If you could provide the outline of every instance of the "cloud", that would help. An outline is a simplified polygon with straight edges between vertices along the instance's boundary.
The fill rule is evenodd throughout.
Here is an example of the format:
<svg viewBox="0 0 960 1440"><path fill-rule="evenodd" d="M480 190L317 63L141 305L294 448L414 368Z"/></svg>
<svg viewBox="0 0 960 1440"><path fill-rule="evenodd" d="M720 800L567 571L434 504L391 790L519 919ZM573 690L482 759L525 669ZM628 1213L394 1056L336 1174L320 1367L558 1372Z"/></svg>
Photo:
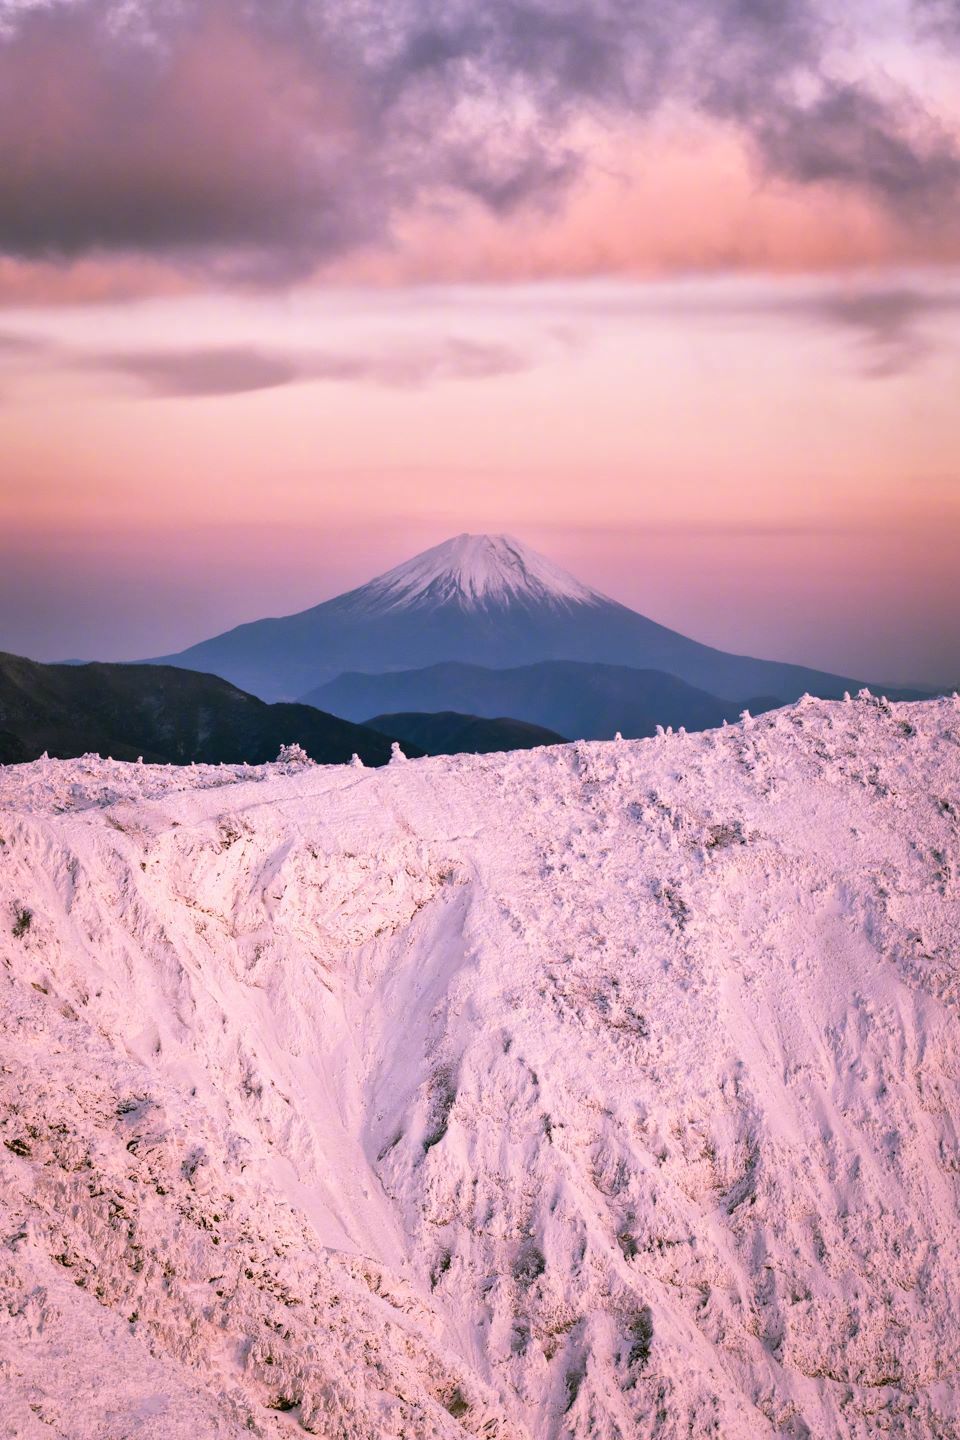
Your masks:
<svg viewBox="0 0 960 1440"><path fill-rule="evenodd" d="M270 389L289 384L300 378L297 365L285 357L265 353L253 348L238 347L195 351L159 352L126 352L90 357L84 368L121 374L139 381L151 392L160 396L217 396L238 394Z"/></svg>
<svg viewBox="0 0 960 1440"><path fill-rule="evenodd" d="M914 8L922 25L928 27L931 32L938 35L948 43L952 43L960 32L960 0L913 0Z"/></svg>
<svg viewBox="0 0 960 1440"><path fill-rule="evenodd" d="M437 380L489 378L526 369L529 362L511 349L451 337L438 345L369 355L317 353L287 354L248 346L185 350L106 353L73 359L78 368L127 376L141 383L149 393L162 397L209 397L241 394L307 382L358 382L398 388L416 388ZM64 353L62 363L71 363Z"/></svg>
<svg viewBox="0 0 960 1440"><path fill-rule="evenodd" d="M737 329L780 322L813 326L852 337L858 347L865 377L886 378L910 372L940 349L960 349L960 311L960 271L925 278L905 272L888 284L864 275L839 283L835 277L783 281L730 279L686 281L639 285L603 282L573 293L542 287L526 292L528 308L560 341L572 347L582 345L597 324L615 318L635 329L646 318ZM509 294L505 302L515 312L522 300Z"/></svg>
<svg viewBox="0 0 960 1440"><path fill-rule="evenodd" d="M44 352L48 347L45 341L38 338L14 332L6 332L0 331L0 360L7 358L19 359L25 356L33 355Z"/></svg>
<svg viewBox="0 0 960 1440"><path fill-rule="evenodd" d="M754 134L765 159L775 172L802 184L826 182L860 188L876 196L915 222L933 223L955 207L960 185L960 156L955 139L925 115L905 102L895 105L846 82L832 86L810 104L792 112L788 109L758 118Z"/></svg>
<svg viewBox="0 0 960 1440"><path fill-rule="evenodd" d="M335 251L378 228L377 208L354 190L362 168L351 161L350 149L362 142L353 125L350 98L325 55L299 56L291 34L275 39L205 3L171 15L160 36L117 28L113 6L93 0L71 0L28 13L0 50L0 245L9 255L69 260L101 252L160 254L254 267L260 261L297 271L308 256ZM363 181L375 179L368 155Z"/></svg>
<svg viewBox="0 0 960 1440"><path fill-rule="evenodd" d="M929 355L935 346L923 329L923 320L951 313L960 313L960 293L934 295L907 288L894 288L833 295L819 304L819 313L826 322L851 329L857 333L866 351L866 373L878 379L908 372Z"/></svg>
<svg viewBox="0 0 960 1440"><path fill-rule="evenodd" d="M893 284L879 284L873 279L839 285L834 280L777 285L719 285L635 288L629 298L622 290L605 298L601 295L587 302L594 317L605 309L610 313L683 317L724 323L779 319L849 333L859 344L865 376L885 379L914 369L951 338L944 333L943 321L960 316L960 284L957 277L943 276L940 283L919 284L905 277ZM953 339L960 345L960 334Z"/></svg>
<svg viewBox="0 0 960 1440"><path fill-rule="evenodd" d="M741 304L741 313L775 315L850 333L858 343L865 377L881 379L912 372L944 343L943 320L960 315L960 288L945 282L940 288L916 286L906 282L893 285L825 286L796 295L787 293Z"/></svg>
<svg viewBox="0 0 960 1440"><path fill-rule="evenodd" d="M224 282L284 282L309 274L326 262L372 249L389 253L399 220L435 196L465 197L501 217L540 208L547 223L560 213L571 184L591 165L592 133L642 125L669 104L696 111L743 136L767 171L800 187L825 185L860 194L910 228L957 214L960 168L956 142L907 95L880 92L828 62L841 32L814 0L677 0L669 6L630 0L499 0L334 0L322 7L305 0L151 0L44 0L30 5L0 0L0 255L70 266L108 256L164 261Z"/></svg>

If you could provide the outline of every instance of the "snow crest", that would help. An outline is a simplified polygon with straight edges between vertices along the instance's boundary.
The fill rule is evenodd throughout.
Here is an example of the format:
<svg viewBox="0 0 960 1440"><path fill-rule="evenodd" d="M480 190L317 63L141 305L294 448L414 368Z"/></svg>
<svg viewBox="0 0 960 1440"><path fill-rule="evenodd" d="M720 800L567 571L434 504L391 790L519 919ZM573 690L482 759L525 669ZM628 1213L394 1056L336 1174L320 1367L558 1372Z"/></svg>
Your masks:
<svg viewBox="0 0 960 1440"><path fill-rule="evenodd" d="M470 609L519 603L559 606L608 603L606 597L586 586L545 557L509 536L461 534L416 556L350 594L351 608L372 611L451 604Z"/></svg>
<svg viewBox="0 0 960 1440"><path fill-rule="evenodd" d="M348 766L156 767L83 760L0 768L0 1358L5 1434L154 1440L318 1434L357 1440L590 1440L898 1436L913 1440L960 1434L958 952L960 928L960 706L950 700L901 706L864 698L845 704L809 702L717 732L359 769Z"/></svg>

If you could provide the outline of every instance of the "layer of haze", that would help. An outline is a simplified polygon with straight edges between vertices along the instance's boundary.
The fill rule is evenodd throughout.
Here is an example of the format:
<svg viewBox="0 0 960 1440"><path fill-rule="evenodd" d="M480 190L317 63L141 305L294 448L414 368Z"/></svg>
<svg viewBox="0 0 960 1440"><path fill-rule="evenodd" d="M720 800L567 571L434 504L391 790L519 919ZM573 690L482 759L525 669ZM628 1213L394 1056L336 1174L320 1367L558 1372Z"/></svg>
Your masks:
<svg viewBox="0 0 960 1440"><path fill-rule="evenodd" d="M540 547L607 592L664 622L727 648L803 660L883 679L946 681L959 672L955 619L960 610L957 567L960 349L960 290L941 285L934 310L906 277L897 288L852 301L845 286L720 281L664 286L609 284L308 295L277 301L169 301L16 317L21 347L7 366L8 401L0 417L4 462L0 645L46 658L86 655L120 659L167 652L242 620L312 605L458 530L507 530Z"/></svg>

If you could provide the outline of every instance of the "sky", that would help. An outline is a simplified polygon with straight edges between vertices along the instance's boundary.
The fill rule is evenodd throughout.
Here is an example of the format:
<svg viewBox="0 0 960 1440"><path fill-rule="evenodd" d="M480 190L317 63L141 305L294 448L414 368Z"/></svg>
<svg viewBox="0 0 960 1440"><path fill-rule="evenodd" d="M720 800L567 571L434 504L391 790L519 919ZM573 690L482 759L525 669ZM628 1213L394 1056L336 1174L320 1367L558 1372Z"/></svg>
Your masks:
<svg viewBox="0 0 960 1440"><path fill-rule="evenodd" d="M793 0L486 0L230 0L0 0L0 647L39 658L129 659L169 652L247 619L311 606L462 530L510 532L652 618L721 647L904 683L956 684L960 664L960 0Z"/></svg>

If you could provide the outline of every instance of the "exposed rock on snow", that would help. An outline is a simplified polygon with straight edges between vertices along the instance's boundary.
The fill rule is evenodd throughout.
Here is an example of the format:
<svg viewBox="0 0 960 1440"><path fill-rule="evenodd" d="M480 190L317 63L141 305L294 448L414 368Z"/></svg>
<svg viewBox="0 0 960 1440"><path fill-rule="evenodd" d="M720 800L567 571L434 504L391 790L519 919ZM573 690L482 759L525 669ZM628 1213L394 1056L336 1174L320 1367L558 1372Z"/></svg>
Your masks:
<svg viewBox="0 0 960 1440"><path fill-rule="evenodd" d="M103 1440L292 1435L558 1440L562 1437L926 1437L960 1435L958 960L960 924L960 704L892 705L867 697L847 704L811 702L714 733L406 763L378 771L293 765L182 768L50 760L0 771L0 1365L5 1436Z"/></svg>

